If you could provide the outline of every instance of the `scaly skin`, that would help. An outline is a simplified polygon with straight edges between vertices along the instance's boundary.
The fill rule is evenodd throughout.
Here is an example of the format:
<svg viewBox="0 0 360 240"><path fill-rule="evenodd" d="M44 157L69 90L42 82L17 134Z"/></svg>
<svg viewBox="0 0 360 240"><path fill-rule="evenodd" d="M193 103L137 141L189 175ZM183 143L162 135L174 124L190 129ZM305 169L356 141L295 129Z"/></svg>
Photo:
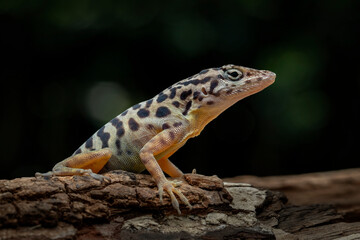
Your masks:
<svg viewBox="0 0 360 240"><path fill-rule="evenodd" d="M181 177L184 173L167 159L188 141L187 140L200 134L204 127L226 109L241 99L258 92L272 84L275 80L276 75L270 71L258 70L232 65L226 65L222 67L206 69L193 76L178 82L163 91L150 100L136 104L119 115L106 124L77 149L72 156L55 165L52 172L36 175L74 175L89 174L98 180L103 180L104 176L96 173L102 173L112 170L119 169L139 173L147 169L154 179L159 189L159 197L162 202L163 189L170 195L173 207L180 213L179 204L174 193L191 209L191 206L186 197L165 178L164 172L173 177Z"/></svg>

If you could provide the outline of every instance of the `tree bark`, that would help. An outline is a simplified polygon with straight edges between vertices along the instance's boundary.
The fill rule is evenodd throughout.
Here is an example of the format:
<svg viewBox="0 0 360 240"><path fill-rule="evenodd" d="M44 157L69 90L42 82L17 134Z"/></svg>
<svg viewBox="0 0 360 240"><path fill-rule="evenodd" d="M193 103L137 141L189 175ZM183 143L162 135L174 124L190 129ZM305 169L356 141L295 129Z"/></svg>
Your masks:
<svg viewBox="0 0 360 240"><path fill-rule="evenodd" d="M232 178L224 179L224 181L239 182L245 182L251 184L256 187L264 188L276 191L280 191L286 195L290 203L294 205L325 204L330 204L335 206L337 210L348 218L352 217L360 221L360 168L357 169L349 169L325 172L311 173L297 175L277 176L262 177L250 176L240 176Z"/></svg>
<svg viewBox="0 0 360 240"><path fill-rule="evenodd" d="M120 171L114 171L106 174L112 182L100 182L88 176L41 178L28 177L9 180L0 180L0 239L145 239L283 239L334 239L345 236L349 239L356 239L360 232L360 222L347 218L330 205L297 205L288 204L285 195L279 192L263 189L246 184L224 182L216 176L205 176L194 174L186 174L179 188L189 200L193 207L192 211L181 204L182 215L177 215L165 193L163 205L157 195L157 188L150 175L136 174Z"/></svg>

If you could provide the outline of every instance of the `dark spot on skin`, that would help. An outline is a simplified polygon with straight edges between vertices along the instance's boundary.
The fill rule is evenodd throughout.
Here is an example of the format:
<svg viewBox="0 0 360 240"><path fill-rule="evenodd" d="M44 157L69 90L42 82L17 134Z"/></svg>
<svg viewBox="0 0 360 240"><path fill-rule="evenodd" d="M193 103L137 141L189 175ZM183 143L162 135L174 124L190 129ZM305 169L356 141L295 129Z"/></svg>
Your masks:
<svg viewBox="0 0 360 240"><path fill-rule="evenodd" d="M97 135L100 139L102 142L102 148L107 148L108 146L108 141L110 137L110 134L105 132L104 133L105 126L103 126L97 133Z"/></svg>
<svg viewBox="0 0 360 240"><path fill-rule="evenodd" d="M201 80L197 79L195 79L195 77L196 75L190 78L193 78L190 80L178 83L178 85L182 85L186 86L190 84L196 85L200 84L204 84L208 82L209 80L210 82L211 77L206 77Z"/></svg>
<svg viewBox="0 0 360 240"><path fill-rule="evenodd" d="M246 80L245 83L249 84L250 82L251 84L251 80Z"/></svg>
<svg viewBox="0 0 360 240"><path fill-rule="evenodd" d="M204 79L200 80L201 85L202 84L206 83L211 80L211 77L205 77Z"/></svg>
<svg viewBox="0 0 360 240"><path fill-rule="evenodd" d="M91 149L93 146L93 137L91 137L86 141L85 146L87 149Z"/></svg>
<svg viewBox="0 0 360 240"><path fill-rule="evenodd" d="M159 107L156 112L155 116L160 118L168 116L170 113L171 115L171 111L169 110L170 109L164 106L161 107Z"/></svg>
<svg viewBox="0 0 360 240"><path fill-rule="evenodd" d="M117 151L117 156L121 156L123 152L120 150Z"/></svg>
<svg viewBox="0 0 360 240"><path fill-rule="evenodd" d="M166 145L167 143L165 139L161 138L160 137L160 142L162 145Z"/></svg>
<svg viewBox="0 0 360 240"><path fill-rule="evenodd" d="M128 112L128 110L124 111L121 115L121 116L125 116Z"/></svg>
<svg viewBox="0 0 360 240"><path fill-rule="evenodd" d="M169 91L171 91L169 98L172 99L176 96L176 88L173 88Z"/></svg>
<svg viewBox="0 0 360 240"><path fill-rule="evenodd" d="M160 93L157 99L157 102L160 103L166 100L168 96L168 95L161 93Z"/></svg>
<svg viewBox="0 0 360 240"><path fill-rule="evenodd" d="M207 69L200 71L199 75L207 73L209 70L210 69Z"/></svg>
<svg viewBox="0 0 360 240"><path fill-rule="evenodd" d="M226 94L231 94L233 91L233 89L230 89L226 91Z"/></svg>
<svg viewBox="0 0 360 240"><path fill-rule="evenodd" d="M252 76L254 74L252 72L248 72L247 71L246 76Z"/></svg>
<svg viewBox="0 0 360 240"><path fill-rule="evenodd" d="M173 124L174 127L178 127L182 125L182 122L177 122Z"/></svg>
<svg viewBox="0 0 360 240"><path fill-rule="evenodd" d="M224 78L220 73L217 77L220 79L224 79Z"/></svg>
<svg viewBox="0 0 360 240"><path fill-rule="evenodd" d="M138 110L137 114L140 118L144 118L149 116L150 112L149 110L145 109L141 109L139 110Z"/></svg>
<svg viewBox="0 0 360 240"><path fill-rule="evenodd" d="M186 105L184 112L182 113L185 117L187 115L190 108L191 108L192 102L193 101L189 101Z"/></svg>
<svg viewBox="0 0 360 240"><path fill-rule="evenodd" d="M170 125L166 123L165 122L162 126L162 128L163 130L171 128L170 127Z"/></svg>
<svg viewBox="0 0 360 240"><path fill-rule="evenodd" d="M116 133L118 137L122 137L124 135L125 131L125 129L123 127L123 122L118 119L119 118L114 118L114 119L110 121L113 126L117 129L117 133Z"/></svg>
<svg viewBox="0 0 360 240"><path fill-rule="evenodd" d="M177 101L173 101L172 104L176 107L178 108L180 105L181 104Z"/></svg>
<svg viewBox="0 0 360 240"><path fill-rule="evenodd" d="M119 124L120 120L117 118L115 118L111 120L110 123L115 127Z"/></svg>
<svg viewBox="0 0 360 240"><path fill-rule="evenodd" d="M193 94L193 99L197 99L199 97L200 93L201 92L195 91Z"/></svg>
<svg viewBox="0 0 360 240"><path fill-rule="evenodd" d="M134 110L141 108L140 107L142 106L139 104L137 104L132 107Z"/></svg>
<svg viewBox="0 0 360 240"><path fill-rule="evenodd" d="M203 97L201 96L197 98L199 99L197 100L202 101L203 99Z"/></svg>
<svg viewBox="0 0 360 240"><path fill-rule="evenodd" d="M175 139L175 133L171 131L170 130L169 135L170 139L173 140Z"/></svg>
<svg viewBox="0 0 360 240"><path fill-rule="evenodd" d="M139 124L132 118L130 118L128 122L129 128L133 131L137 131L139 128Z"/></svg>
<svg viewBox="0 0 360 240"><path fill-rule="evenodd" d="M153 101L153 99L151 99L147 101L145 107L148 108L150 107Z"/></svg>
<svg viewBox="0 0 360 240"><path fill-rule="evenodd" d="M213 91L218 85L218 80L213 80L212 82L211 80L210 88L209 92L212 93L213 93Z"/></svg>
<svg viewBox="0 0 360 240"><path fill-rule="evenodd" d="M192 90L190 88L190 90L182 92L180 96L180 98L181 100L185 100L188 96L192 94Z"/></svg>
<svg viewBox="0 0 360 240"><path fill-rule="evenodd" d="M126 150L127 155L132 155L132 152L130 150Z"/></svg>
<svg viewBox="0 0 360 240"><path fill-rule="evenodd" d="M120 139L116 139L115 144L118 150L122 149L121 148L121 144Z"/></svg>
<svg viewBox="0 0 360 240"><path fill-rule="evenodd" d="M214 101L209 101L208 100L207 105L213 105L214 103Z"/></svg>
<svg viewBox="0 0 360 240"><path fill-rule="evenodd" d="M117 129L117 133L116 133L118 137L122 137L124 135L125 131L125 130L122 125L122 122L121 125L122 126Z"/></svg>
<svg viewBox="0 0 360 240"><path fill-rule="evenodd" d="M263 79L260 77L259 77L255 80L260 81Z"/></svg>
<svg viewBox="0 0 360 240"><path fill-rule="evenodd" d="M197 79L192 79L194 80L185 81L187 82L179 83L185 86L188 86L190 84L196 85L199 84L199 80Z"/></svg>
<svg viewBox="0 0 360 240"><path fill-rule="evenodd" d="M74 154L74 155L82 153L82 152L81 148L80 148L76 150Z"/></svg>

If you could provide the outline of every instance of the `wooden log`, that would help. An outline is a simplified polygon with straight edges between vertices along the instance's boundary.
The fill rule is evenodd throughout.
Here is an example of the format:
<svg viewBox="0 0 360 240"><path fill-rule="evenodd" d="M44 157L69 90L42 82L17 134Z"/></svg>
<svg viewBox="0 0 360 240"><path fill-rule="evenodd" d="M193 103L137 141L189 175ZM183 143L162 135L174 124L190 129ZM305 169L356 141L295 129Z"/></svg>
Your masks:
<svg viewBox="0 0 360 240"><path fill-rule="evenodd" d="M287 198L282 193L254 187L248 184L236 183L225 183L216 176L205 176L194 174L185 174L183 183L179 188L189 200L193 207L192 211L181 204L182 215L178 215L172 207L167 194L164 194L164 204L160 203L157 194L157 188L150 175L136 174L120 171L114 171L106 174L112 181L102 183L87 176L60 177L46 178L21 178L10 180L0 180L0 239L155 239L291 239L321 239L322 234L326 234L326 239L334 239L340 236L356 237L359 232L360 222L348 222L330 205L295 206L287 204Z"/></svg>
<svg viewBox="0 0 360 240"><path fill-rule="evenodd" d="M251 176L240 176L232 178L224 179L224 181L237 182L246 182L251 184L254 186L282 192L286 195L290 203L296 205L323 204L330 204L335 206L338 211L350 218L351 217L360 219L360 169L347 169L343 170L302 174L298 175L276 176L263 177Z"/></svg>

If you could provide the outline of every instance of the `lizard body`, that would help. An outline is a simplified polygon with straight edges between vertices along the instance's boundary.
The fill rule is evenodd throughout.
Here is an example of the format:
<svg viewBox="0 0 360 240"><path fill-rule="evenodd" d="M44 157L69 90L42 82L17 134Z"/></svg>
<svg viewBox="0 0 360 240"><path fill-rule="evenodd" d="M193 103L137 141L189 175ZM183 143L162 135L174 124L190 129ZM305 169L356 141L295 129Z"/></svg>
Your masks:
<svg viewBox="0 0 360 240"><path fill-rule="evenodd" d="M276 75L270 71L253 69L232 65L226 65L222 67L206 69L195 75L174 84L151 99L135 105L124 111L102 127L74 152L72 156L55 165L52 172L43 175L74 175L89 174L98 180L103 180L104 176L97 174L117 169L139 173L147 169L154 179L158 187L160 200L162 201L163 189L170 195L173 207L180 213L179 204L174 193L187 205L191 207L190 203L182 193L174 187L172 183L165 178L164 172L173 177L181 177L183 174L168 158L185 144L187 140L200 134L204 127L226 109L238 101L262 90L273 83Z"/></svg>

